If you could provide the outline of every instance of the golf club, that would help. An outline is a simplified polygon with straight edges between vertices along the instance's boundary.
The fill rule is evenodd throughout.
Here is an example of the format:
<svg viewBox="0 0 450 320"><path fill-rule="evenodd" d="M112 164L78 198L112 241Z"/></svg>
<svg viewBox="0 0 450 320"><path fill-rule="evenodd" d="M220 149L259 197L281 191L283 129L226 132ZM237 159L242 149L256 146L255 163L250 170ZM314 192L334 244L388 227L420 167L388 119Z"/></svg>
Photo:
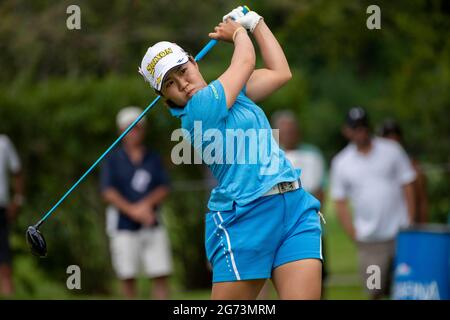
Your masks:
<svg viewBox="0 0 450 320"><path fill-rule="evenodd" d="M103 159L123 138L149 111L156 103L160 100L161 96L157 96L146 108L108 148L91 166L73 185L57 202L35 225L29 226L26 232L26 240L31 251L35 256L44 257L47 255L47 247L45 239L43 235L39 230L39 228L65 199L84 179ZM217 44L217 40L214 39L209 41L195 57L195 61L199 61L201 59ZM244 15L251 10L247 6L243 6Z"/></svg>

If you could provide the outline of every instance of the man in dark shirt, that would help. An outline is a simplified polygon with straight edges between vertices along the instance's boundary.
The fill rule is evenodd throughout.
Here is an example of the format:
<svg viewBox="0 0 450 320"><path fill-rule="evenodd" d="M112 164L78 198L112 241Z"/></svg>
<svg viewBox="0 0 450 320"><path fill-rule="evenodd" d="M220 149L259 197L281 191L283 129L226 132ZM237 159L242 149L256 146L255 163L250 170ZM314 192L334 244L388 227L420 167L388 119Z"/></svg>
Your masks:
<svg viewBox="0 0 450 320"><path fill-rule="evenodd" d="M141 269L147 276L153 280L153 296L158 299L168 299L169 293L168 277L172 271L172 262L169 239L167 233L158 216L160 205L169 193L169 180L158 155L146 148L143 143L145 135L145 119L143 119L125 136L120 147L113 151L104 161L101 172L101 189L103 197L109 205L107 211L107 231L110 238L110 246L113 267L119 279L121 279L123 292L126 297L131 298L136 297L136 287L135 280ZM117 124L121 134L143 111L136 107L128 107L121 110L117 116Z"/></svg>

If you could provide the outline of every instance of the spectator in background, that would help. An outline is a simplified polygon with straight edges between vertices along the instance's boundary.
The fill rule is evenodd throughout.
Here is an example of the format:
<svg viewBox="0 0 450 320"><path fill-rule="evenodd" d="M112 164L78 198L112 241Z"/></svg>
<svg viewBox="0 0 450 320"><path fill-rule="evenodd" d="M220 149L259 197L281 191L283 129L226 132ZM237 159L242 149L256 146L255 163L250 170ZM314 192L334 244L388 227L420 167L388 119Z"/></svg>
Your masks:
<svg viewBox="0 0 450 320"><path fill-rule="evenodd" d="M426 178L420 165L419 161L415 159L410 155L410 160L413 167L416 173L416 179L414 182L414 192L415 216L413 222L416 223L427 223L429 218L428 211L428 199L426 189ZM403 134L401 129L399 125L395 120L391 119L385 119L380 126L378 130L378 135L385 138L393 140L404 146Z"/></svg>
<svg viewBox="0 0 450 320"><path fill-rule="evenodd" d="M321 202L321 212L324 212L324 190L326 174L326 167L324 158L319 148L311 144L303 143L302 136L300 128L294 113L289 110L282 110L274 113L272 119L272 129L279 129L279 145L284 150L286 157L292 164L294 168L301 169L301 177L302 187ZM322 297L325 292L323 287L327 274L326 268L325 247L324 242L325 234L322 234L322 253L324 262L322 265Z"/></svg>
<svg viewBox="0 0 450 320"><path fill-rule="evenodd" d="M14 220L20 209L23 204L24 199L23 192L23 177L21 171L21 165L20 160L13 145L10 140L6 135L0 135L0 295L10 296L14 293L14 289L12 277L12 269L11 265L12 259L11 251L9 241L9 231L10 225ZM12 201L10 201L9 192L10 187L9 178L10 172L13 177L13 192Z"/></svg>
<svg viewBox="0 0 450 320"><path fill-rule="evenodd" d="M102 166L101 177L101 188L103 197L109 205L107 211L107 229L110 240L112 263L118 278L122 280L122 287L124 295L128 298L134 298L136 294L136 287L135 280L139 274L141 263L146 276L153 280L153 297L157 299L169 299L169 288L168 277L172 271L172 260L169 239L165 228L162 224L159 215L160 206L169 193L168 177L158 155L145 147L143 143L145 135L145 119L143 119L122 139L122 146L111 153ZM121 110L117 116L117 124L121 134L143 111L136 107L128 107Z"/></svg>
<svg viewBox="0 0 450 320"><path fill-rule="evenodd" d="M364 285L372 299L378 299L389 294L393 260L395 252L395 238L400 228L407 227L413 219L414 215L413 196L413 185L416 175L407 155L400 145L394 141L371 136L367 112L363 108L357 107L349 111L346 118L346 124L343 129L343 134L350 142L343 150L336 155L332 161L331 174L331 195L335 203L338 218L349 237L356 242L358 253L360 270ZM367 268L372 265L379 266L381 278L381 289L371 289L367 287ZM351 202L353 210L353 220L350 210L347 200Z"/></svg>
<svg viewBox="0 0 450 320"><path fill-rule="evenodd" d="M279 129L279 144L285 152L287 158L290 160L294 167L302 169L301 178L303 188L307 191L312 194L322 203L324 199L324 189L326 172L325 161L319 148L313 145L309 144L303 142L301 132L297 121L294 114L289 110L276 112L272 117L272 121L274 128Z"/></svg>

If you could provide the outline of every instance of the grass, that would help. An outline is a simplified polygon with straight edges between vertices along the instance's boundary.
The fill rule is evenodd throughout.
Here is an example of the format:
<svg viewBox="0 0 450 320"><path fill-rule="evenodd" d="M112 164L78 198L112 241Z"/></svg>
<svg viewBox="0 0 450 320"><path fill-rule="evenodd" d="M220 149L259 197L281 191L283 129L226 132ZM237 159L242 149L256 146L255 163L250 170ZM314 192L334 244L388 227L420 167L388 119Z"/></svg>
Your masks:
<svg viewBox="0 0 450 320"><path fill-rule="evenodd" d="M325 287L324 298L331 300L341 299L350 300L360 300L368 298L362 287L360 279L358 275L358 265L356 249L355 245L343 231L333 210L332 206L328 205L324 210L326 223L323 227L324 232L325 258L328 270L328 278ZM331 204L331 199L327 199L327 204Z"/></svg>

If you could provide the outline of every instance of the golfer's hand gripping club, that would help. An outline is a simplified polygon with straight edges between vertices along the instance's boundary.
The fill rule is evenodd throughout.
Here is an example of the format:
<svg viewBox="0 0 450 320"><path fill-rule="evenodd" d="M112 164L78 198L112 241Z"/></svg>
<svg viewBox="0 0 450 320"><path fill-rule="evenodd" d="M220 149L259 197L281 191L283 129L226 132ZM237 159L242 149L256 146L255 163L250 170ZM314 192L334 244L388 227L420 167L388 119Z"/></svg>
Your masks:
<svg viewBox="0 0 450 320"><path fill-rule="evenodd" d="M202 59L218 42L218 40L213 39L209 41L205 46L195 57L195 61L198 61ZM247 6L243 6L242 9L242 11L244 15L251 11L250 10ZM234 20L234 17L230 17L233 18Z"/></svg>

